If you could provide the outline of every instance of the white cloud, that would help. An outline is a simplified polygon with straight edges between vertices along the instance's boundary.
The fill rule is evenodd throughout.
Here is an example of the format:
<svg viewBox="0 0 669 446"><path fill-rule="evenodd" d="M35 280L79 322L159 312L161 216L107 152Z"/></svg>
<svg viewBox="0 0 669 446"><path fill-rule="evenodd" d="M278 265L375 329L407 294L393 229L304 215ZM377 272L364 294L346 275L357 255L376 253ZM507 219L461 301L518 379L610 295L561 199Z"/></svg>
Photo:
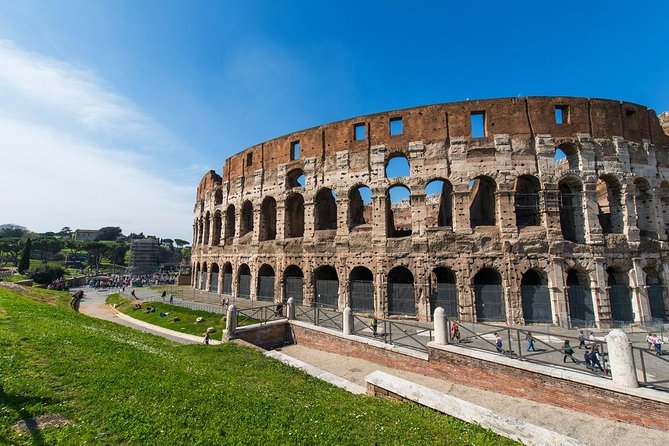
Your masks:
<svg viewBox="0 0 669 446"><path fill-rule="evenodd" d="M131 101L108 88L92 73L67 63L24 51L10 42L0 40L0 195L0 223L15 222L36 231L56 231L65 226L76 228L98 228L104 226L121 226L125 233L141 231L165 237L190 239L195 183L180 185L161 177L157 166L166 164L171 150L179 147L180 143L158 123L141 112Z"/></svg>

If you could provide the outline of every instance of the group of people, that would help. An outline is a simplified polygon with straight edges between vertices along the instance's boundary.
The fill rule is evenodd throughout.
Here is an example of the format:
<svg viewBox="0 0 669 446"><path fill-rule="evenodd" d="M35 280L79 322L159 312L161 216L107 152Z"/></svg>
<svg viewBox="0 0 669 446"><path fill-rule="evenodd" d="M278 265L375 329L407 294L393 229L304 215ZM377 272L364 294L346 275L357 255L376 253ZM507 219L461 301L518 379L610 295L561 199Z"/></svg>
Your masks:
<svg viewBox="0 0 669 446"><path fill-rule="evenodd" d="M662 347L662 338L658 337L657 333L650 333L650 331L646 337L646 342L648 343L648 347L651 351L654 350L656 355L662 355L661 349Z"/></svg>
<svg viewBox="0 0 669 446"><path fill-rule="evenodd" d="M123 288L133 286L146 286L169 285L174 284L176 279L174 274L162 273L154 273L156 274L134 275L116 275L116 274L103 278L98 278L94 277L89 279L88 283L89 287L96 288Z"/></svg>
<svg viewBox="0 0 669 446"><path fill-rule="evenodd" d="M47 289L54 290L63 291L67 291L69 290L69 286L68 286L63 278L58 278L53 281L47 286Z"/></svg>

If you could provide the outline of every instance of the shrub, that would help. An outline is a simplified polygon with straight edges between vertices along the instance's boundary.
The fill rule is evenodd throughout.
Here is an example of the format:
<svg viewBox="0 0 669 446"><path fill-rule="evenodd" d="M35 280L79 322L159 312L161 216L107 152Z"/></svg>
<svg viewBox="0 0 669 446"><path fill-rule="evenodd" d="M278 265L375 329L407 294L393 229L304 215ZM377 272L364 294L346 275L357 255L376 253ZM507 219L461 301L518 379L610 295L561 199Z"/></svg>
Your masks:
<svg viewBox="0 0 669 446"><path fill-rule="evenodd" d="M64 268L58 265L37 265L29 270L27 274L33 281L39 284L48 284L55 280L64 276L66 272Z"/></svg>

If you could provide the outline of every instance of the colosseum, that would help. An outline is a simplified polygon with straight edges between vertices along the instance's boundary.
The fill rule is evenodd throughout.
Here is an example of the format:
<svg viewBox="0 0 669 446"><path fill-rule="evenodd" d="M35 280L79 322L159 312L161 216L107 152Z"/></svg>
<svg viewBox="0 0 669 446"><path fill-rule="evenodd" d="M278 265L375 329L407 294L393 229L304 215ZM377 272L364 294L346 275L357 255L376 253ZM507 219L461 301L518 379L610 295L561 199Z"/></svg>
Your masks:
<svg viewBox="0 0 669 446"><path fill-rule="evenodd" d="M669 282L669 118L640 105L620 101L570 97L519 97L430 105L369 115L302 130L251 147L227 159L219 176L213 169L202 178L197 190L193 231L192 282L195 288L259 301L276 302L292 297L299 305L335 307L382 318L410 318L429 322L433 309L441 305L449 317L468 321L603 327L668 319L669 295L664 286Z"/></svg>

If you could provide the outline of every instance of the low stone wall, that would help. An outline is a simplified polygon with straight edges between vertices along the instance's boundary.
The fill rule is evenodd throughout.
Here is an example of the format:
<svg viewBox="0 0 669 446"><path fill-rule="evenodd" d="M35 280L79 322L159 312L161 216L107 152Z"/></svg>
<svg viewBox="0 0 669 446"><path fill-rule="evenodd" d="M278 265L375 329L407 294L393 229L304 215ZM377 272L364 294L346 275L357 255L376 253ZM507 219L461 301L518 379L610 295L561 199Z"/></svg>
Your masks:
<svg viewBox="0 0 669 446"><path fill-rule="evenodd" d="M279 320L261 324L257 324L248 326L238 327L235 332L234 338L243 340L249 343L265 349L272 349L293 343L293 339L289 324L287 320Z"/></svg>

